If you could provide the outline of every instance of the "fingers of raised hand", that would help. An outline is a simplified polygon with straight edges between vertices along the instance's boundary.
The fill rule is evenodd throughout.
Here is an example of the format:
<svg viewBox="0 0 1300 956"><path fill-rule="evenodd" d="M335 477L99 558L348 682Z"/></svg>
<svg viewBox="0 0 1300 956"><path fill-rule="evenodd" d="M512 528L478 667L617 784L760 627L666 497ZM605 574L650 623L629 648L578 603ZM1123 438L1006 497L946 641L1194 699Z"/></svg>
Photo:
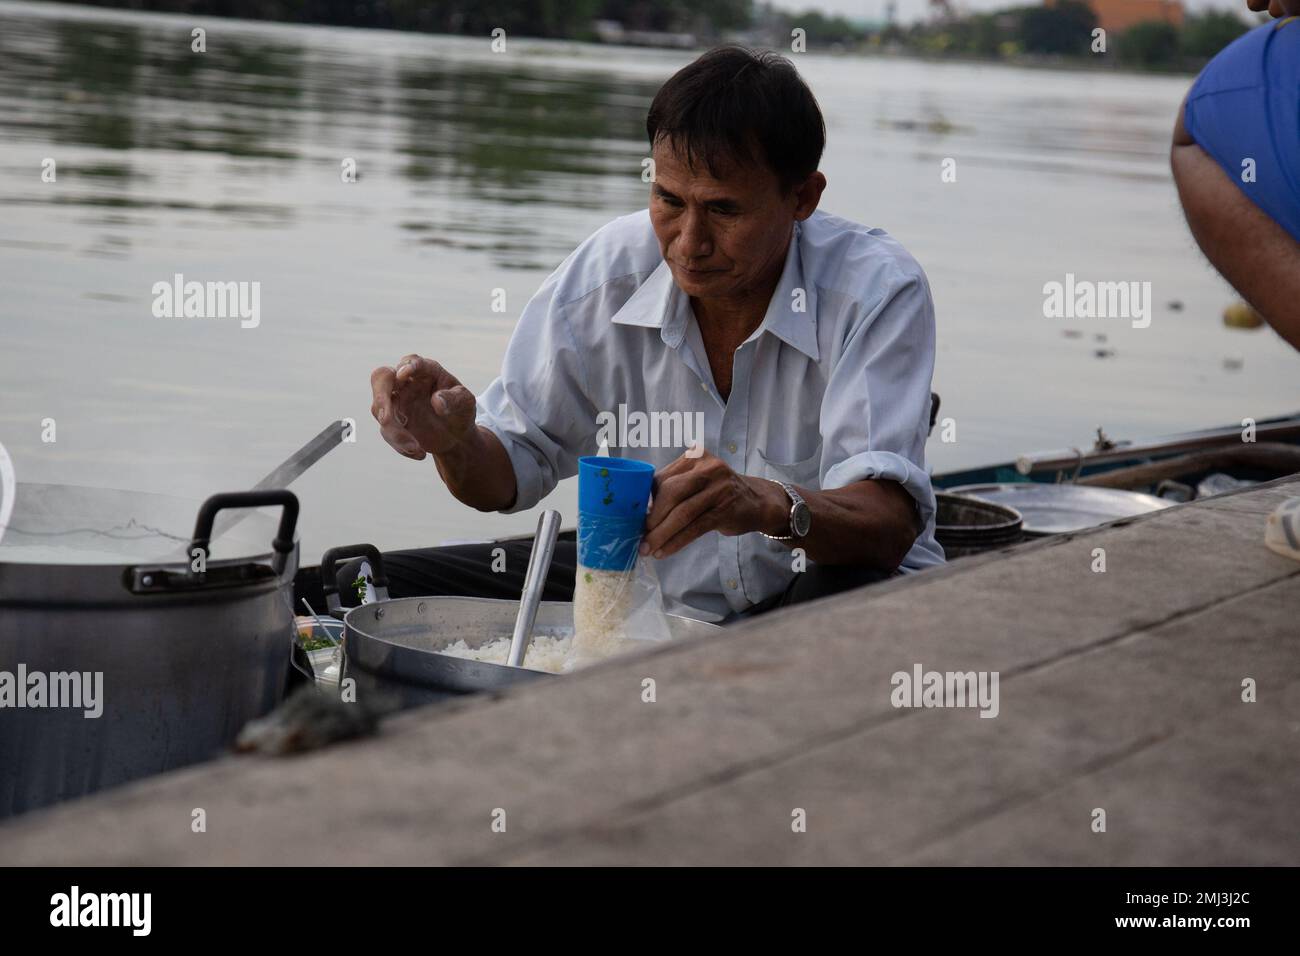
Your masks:
<svg viewBox="0 0 1300 956"><path fill-rule="evenodd" d="M395 372L392 367L382 366L373 370L370 377L370 381L372 389L372 398L371 415L382 425L387 424L391 414L392 394L395 378Z"/></svg>
<svg viewBox="0 0 1300 956"><path fill-rule="evenodd" d="M435 412L441 416L459 418L464 417L467 412L472 412L476 405L476 401L472 393L462 385L456 385L435 391L431 397L431 404Z"/></svg>
<svg viewBox="0 0 1300 956"><path fill-rule="evenodd" d="M426 457L426 453L417 440L406 429L392 425L381 429L381 434L391 447L404 456L418 461Z"/></svg>
<svg viewBox="0 0 1300 956"><path fill-rule="evenodd" d="M426 386L432 391L453 387L461 383L438 362L415 354L409 354L400 361L396 370L396 380L398 385L404 387L415 385L422 391Z"/></svg>

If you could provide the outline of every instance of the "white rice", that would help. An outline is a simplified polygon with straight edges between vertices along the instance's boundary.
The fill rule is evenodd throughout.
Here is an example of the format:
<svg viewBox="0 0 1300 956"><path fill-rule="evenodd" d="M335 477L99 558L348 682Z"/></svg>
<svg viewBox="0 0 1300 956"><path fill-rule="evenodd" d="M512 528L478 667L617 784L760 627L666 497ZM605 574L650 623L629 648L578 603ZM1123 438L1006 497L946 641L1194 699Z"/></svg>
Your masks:
<svg viewBox="0 0 1300 956"><path fill-rule="evenodd" d="M535 636L523 661L524 668L551 673L565 673L620 653L646 646L646 642L630 636L639 625L644 631L648 624L657 624L663 631L662 639L668 639L667 623L660 608L655 616L648 616L643 594L640 607L633 573L590 569L579 566L575 583L574 608L574 633L570 636ZM509 637L501 637L475 648L470 648L462 638L442 649L441 653L454 657L497 664L506 664L511 641Z"/></svg>
<svg viewBox="0 0 1300 956"><path fill-rule="evenodd" d="M577 570L574 599L574 632L572 651L577 662L581 664L603 659L632 648L632 642L627 632L627 622L632 611L633 597L632 574L627 572L591 569L580 566Z"/></svg>
<svg viewBox="0 0 1300 956"><path fill-rule="evenodd" d="M572 637L567 635L562 637L535 635L523 661L523 666L528 669L551 673L563 673L572 645ZM511 641L510 637L503 637L471 649L462 638L442 649L441 653L454 657L503 665L507 663Z"/></svg>

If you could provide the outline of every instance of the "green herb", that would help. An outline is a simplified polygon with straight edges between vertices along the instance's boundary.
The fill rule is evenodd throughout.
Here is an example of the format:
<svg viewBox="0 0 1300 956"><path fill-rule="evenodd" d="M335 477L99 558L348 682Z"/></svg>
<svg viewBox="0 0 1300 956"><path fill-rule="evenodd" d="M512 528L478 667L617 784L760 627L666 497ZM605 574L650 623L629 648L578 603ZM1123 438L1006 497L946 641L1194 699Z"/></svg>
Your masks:
<svg viewBox="0 0 1300 956"><path fill-rule="evenodd" d="M359 601L364 601L366 594L366 587L370 580L364 574L352 582L352 585L356 591L357 595Z"/></svg>
<svg viewBox="0 0 1300 956"><path fill-rule="evenodd" d="M584 579L586 583L592 583L592 576L589 572L584 574Z"/></svg>

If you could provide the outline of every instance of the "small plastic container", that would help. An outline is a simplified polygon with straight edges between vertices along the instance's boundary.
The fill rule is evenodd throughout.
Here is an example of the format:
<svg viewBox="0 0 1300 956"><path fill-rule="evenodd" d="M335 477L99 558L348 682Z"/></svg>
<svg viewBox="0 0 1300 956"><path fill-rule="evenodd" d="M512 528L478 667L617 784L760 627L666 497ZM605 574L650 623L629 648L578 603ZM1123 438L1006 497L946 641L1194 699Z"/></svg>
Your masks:
<svg viewBox="0 0 1300 956"><path fill-rule="evenodd" d="M296 630L304 651L313 671L313 676L318 685L333 686L338 685L341 662L341 648L345 627L344 622L325 615L310 616L302 615L295 618ZM332 645L307 651L306 645L311 642L318 642L324 640Z"/></svg>

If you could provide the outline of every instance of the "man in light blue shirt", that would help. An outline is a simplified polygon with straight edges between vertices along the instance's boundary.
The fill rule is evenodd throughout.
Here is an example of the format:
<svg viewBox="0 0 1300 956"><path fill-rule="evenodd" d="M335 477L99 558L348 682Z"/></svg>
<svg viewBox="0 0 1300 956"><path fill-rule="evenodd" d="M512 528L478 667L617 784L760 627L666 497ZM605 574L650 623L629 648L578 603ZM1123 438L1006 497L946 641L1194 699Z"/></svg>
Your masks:
<svg viewBox="0 0 1300 956"><path fill-rule="evenodd" d="M924 272L889 235L817 210L827 180L816 168L824 145L824 122L813 96L786 59L731 47L709 52L671 78L657 94L646 123L655 168L649 209L613 220L585 241L552 273L526 307L507 349L500 377L477 399L437 362L413 354L372 374L373 412L392 447L417 461L429 454L455 497L478 509L512 512L531 508L577 470L578 459L608 445L610 453L652 462L657 471L642 554L654 561L670 612L716 621L942 563L943 554L934 537L935 500L925 467L935 336L933 304ZM486 572L489 554L460 548L395 553L387 562L392 592L517 595L522 568L509 580ZM558 556L546 596L562 599L572 594L572 556Z"/></svg>

